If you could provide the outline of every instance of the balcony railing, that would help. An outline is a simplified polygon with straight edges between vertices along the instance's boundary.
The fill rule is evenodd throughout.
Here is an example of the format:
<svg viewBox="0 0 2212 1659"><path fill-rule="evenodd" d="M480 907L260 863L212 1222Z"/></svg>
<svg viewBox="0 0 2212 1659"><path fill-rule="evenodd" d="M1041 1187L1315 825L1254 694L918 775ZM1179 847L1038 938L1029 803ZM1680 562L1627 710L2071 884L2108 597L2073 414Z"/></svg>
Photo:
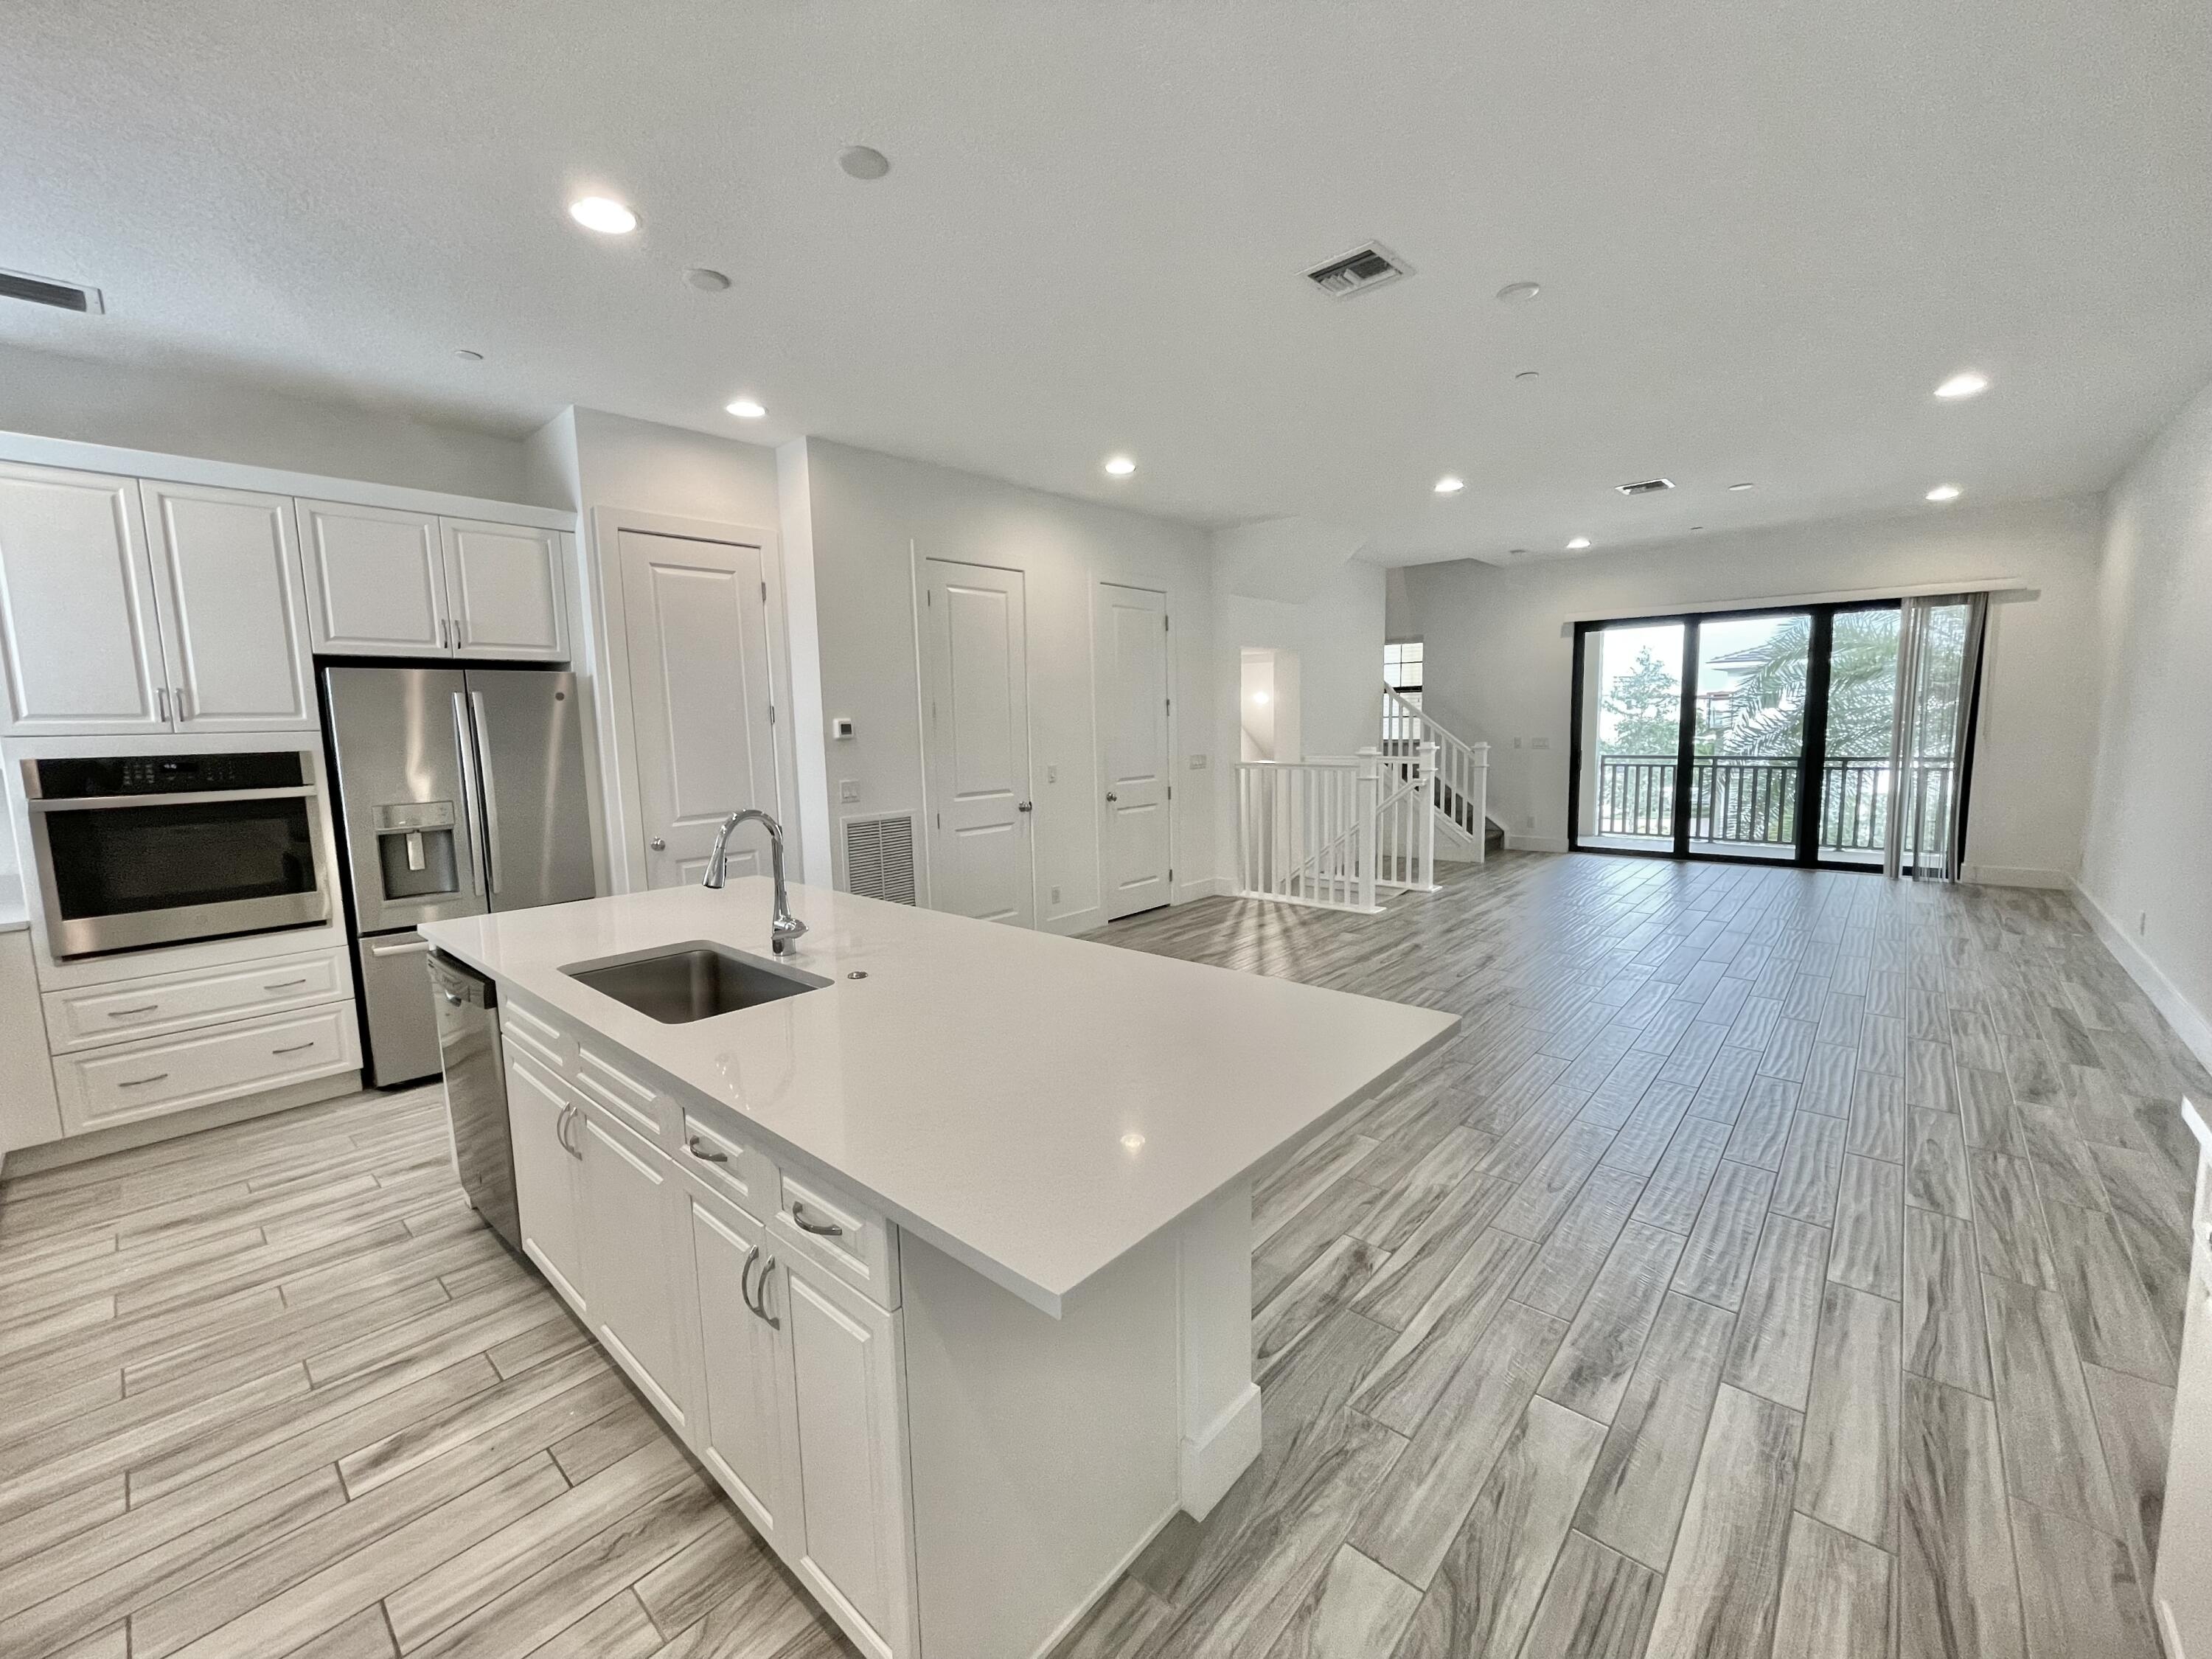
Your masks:
<svg viewBox="0 0 2212 1659"><path fill-rule="evenodd" d="M1796 757L1699 757L1692 775L1690 838L1693 843L1787 848L1796 842L1800 802L1800 763ZM1826 854L1879 854L1883 848L1893 795L1891 763L1887 757L1831 758L1822 768L1819 848ZM1606 755L1601 757L1594 833L1599 836L1673 839L1677 761L1673 756ZM1953 775L1948 760L1915 763L1905 800L1906 842L1912 843L1917 823L1925 854L1941 854Z"/></svg>

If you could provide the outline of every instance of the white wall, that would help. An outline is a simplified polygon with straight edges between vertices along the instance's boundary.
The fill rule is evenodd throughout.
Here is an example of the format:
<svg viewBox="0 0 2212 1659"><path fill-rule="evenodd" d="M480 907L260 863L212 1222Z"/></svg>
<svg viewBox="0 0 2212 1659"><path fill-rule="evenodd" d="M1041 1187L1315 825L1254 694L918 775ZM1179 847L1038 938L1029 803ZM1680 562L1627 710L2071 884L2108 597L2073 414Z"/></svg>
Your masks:
<svg viewBox="0 0 2212 1659"><path fill-rule="evenodd" d="M2119 955L2143 979L2179 1032L2212 1066L2212 657L2205 641L2212 618L2212 387L2176 416L2148 452L2110 490L2098 587L2102 675L2099 734L2080 885Z"/></svg>
<svg viewBox="0 0 2212 1659"><path fill-rule="evenodd" d="M562 502L531 492L523 439L422 421L404 413L283 394L243 380L155 364L116 365L0 345L0 429L513 501L557 506Z"/></svg>
<svg viewBox="0 0 2212 1659"><path fill-rule="evenodd" d="M1212 873L1213 780L1218 763L1192 771L1188 754L1237 752L1212 739L1213 662L1209 644L1210 568L1206 533L1188 526L818 440L805 440L803 458L785 446L786 476L808 490L807 522L820 653L821 717L852 716L856 737L827 744L827 776L833 816L923 809L922 758L915 620L916 572L922 559L939 557L1018 569L1025 576L1037 915L1042 925L1070 932L1097 925L1101 915L1097 824L1103 800L1093 698L1093 603L1100 580L1161 588L1168 593L1173 626L1177 892L1206 888ZM856 803L836 799L842 781L857 786Z"/></svg>
<svg viewBox="0 0 2212 1659"><path fill-rule="evenodd" d="M1425 706L1461 738L1491 743L1490 809L1516 846L1565 847L1569 770L1572 617L1635 617L1704 603L1763 601L2004 577L2021 579L2038 597L1991 605L1966 854L1972 878L2063 886L2078 867L2094 738L2097 677L2094 614L2100 502L2087 498L1805 526L1500 568L1468 561L1406 568L1401 600L1394 581L1390 635L1425 638Z"/></svg>

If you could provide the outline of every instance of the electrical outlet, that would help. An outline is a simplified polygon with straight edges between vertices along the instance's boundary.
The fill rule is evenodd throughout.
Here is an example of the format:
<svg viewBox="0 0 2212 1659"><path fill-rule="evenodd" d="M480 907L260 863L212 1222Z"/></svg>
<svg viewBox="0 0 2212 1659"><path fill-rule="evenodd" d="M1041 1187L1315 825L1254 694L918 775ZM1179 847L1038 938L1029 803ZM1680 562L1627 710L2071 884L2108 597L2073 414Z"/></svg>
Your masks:
<svg viewBox="0 0 2212 1659"><path fill-rule="evenodd" d="M1048 764L1047 768L1047 783L1054 785L1058 780L1058 769L1056 764Z"/></svg>
<svg viewBox="0 0 2212 1659"><path fill-rule="evenodd" d="M860 799L860 785L858 780L846 779L839 781L839 797L841 803L848 804L858 803Z"/></svg>
<svg viewBox="0 0 2212 1659"><path fill-rule="evenodd" d="M1188 757L1188 769L1194 770L1202 770L1207 768L1207 757L1203 753L1193 753Z"/></svg>
<svg viewBox="0 0 2212 1659"><path fill-rule="evenodd" d="M1536 827L1535 819L1533 814L1524 814L1523 825L1525 830L1534 830Z"/></svg>
<svg viewBox="0 0 2212 1659"><path fill-rule="evenodd" d="M1061 897L1061 890L1060 886L1054 885L1049 890L1049 902L1055 905L1060 902Z"/></svg>
<svg viewBox="0 0 2212 1659"><path fill-rule="evenodd" d="M1536 750L1548 750L1551 746L1548 736L1538 736L1532 738L1530 746Z"/></svg>

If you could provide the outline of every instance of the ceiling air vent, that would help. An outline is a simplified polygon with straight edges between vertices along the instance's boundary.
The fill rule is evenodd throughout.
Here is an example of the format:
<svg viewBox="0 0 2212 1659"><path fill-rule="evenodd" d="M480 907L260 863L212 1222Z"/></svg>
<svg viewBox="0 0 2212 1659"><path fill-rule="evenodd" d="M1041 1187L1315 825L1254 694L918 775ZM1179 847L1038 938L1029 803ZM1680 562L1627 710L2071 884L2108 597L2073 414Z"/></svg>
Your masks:
<svg viewBox="0 0 2212 1659"><path fill-rule="evenodd" d="M46 279L25 273L0 270L0 296L75 312L100 313L104 309L100 292L96 289Z"/></svg>
<svg viewBox="0 0 2212 1659"><path fill-rule="evenodd" d="M1373 243L1308 271L1307 279L1323 293L1337 298L1348 297L1411 274L1413 268L1378 243Z"/></svg>
<svg viewBox="0 0 2212 1659"><path fill-rule="evenodd" d="M1674 487L1671 480L1658 478L1621 484L1615 487L1619 493L1632 496L1644 495L1669 490Z"/></svg>
<svg viewBox="0 0 2212 1659"><path fill-rule="evenodd" d="M854 894L912 906L916 902L915 859L915 823L911 813L866 817L848 817L843 821L847 888Z"/></svg>

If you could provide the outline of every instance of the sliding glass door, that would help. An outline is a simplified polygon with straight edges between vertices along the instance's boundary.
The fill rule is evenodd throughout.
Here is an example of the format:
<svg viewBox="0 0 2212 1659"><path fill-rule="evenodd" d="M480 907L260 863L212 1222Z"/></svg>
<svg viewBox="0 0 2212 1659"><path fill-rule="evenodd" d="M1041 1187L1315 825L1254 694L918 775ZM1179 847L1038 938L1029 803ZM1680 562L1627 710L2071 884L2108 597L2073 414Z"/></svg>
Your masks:
<svg viewBox="0 0 2212 1659"><path fill-rule="evenodd" d="M1577 848L1937 874L1956 872L1952 842L1960 836L1983 602L1972 598L1819 605L1577 624L1571 844Z"/></svg>

